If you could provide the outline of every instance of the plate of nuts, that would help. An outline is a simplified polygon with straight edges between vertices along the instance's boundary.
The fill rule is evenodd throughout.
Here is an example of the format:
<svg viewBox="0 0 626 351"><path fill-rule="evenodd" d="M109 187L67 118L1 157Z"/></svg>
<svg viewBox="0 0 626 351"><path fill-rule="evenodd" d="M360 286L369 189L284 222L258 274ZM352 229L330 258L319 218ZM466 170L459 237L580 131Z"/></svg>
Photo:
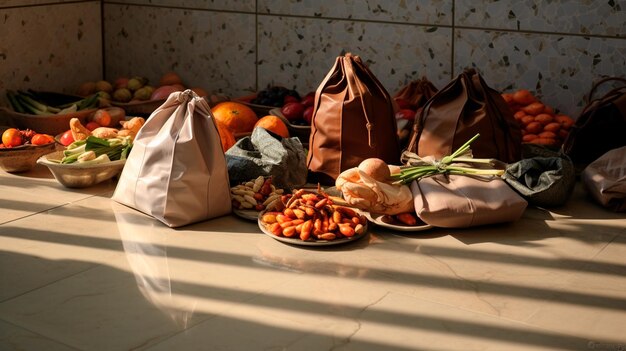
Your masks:
<svg viewBox="0 0 626 351"><path fill-rule="evenodd" d="M277 189L272 183L272 178L260 176L255 179L249 181L235 186L230 189L233 213L241 218L253 221L257 221L260 212L262 211L274 209L280 201L280 196L284 193L284 189Z"/></svg>
<svg viewBox="0 0 626 351"><path fill-rule="evenodd" d="M305 189L298 189L289 194L281 195L277 204L271 209L265 210L258 215L258 224L263 233L279 241L297 245L306 245L313 246L342 244L355 241L366 236L368 224L367 219L360 211L349 207L336 205L330 196L318 188L318 192Z"/></svg>

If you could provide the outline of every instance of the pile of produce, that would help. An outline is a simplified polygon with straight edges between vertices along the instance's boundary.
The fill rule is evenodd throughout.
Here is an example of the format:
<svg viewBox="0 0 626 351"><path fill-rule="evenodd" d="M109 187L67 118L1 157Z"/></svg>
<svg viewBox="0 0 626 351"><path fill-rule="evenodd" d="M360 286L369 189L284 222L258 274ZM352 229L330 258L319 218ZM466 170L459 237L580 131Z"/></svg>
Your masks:
<svg viewBox="0 0 626 351"><path fill-rule="evenodd" d="M249 210L262 211L276 208L284 191L283 189L277 189L272 183L272 177L263 178L265 177L260 176L255 179L239 185L230 188L233 209L234 208L240 210Z"/></svg>
<svg viewBox="0 0 626 351"><path fill-rule="evenodd" d="M41 94L32 90L26 91L17 91L7 90L6 95L14 111L20 113L36 115L59 115L71 113L83 110L93 109L99 106L103 94L93 93L84 98L62 104L51 104L44 100Z"/></svg>
<svg viewBox="0 0 626 351"><path fill-rule="evenodd" d="M305 241L326 240L330 241L343 238L348 238L364 234L367 222L366 218L351 208L334 205L332 199L320 189L316 192L303 189L298 189L289 194L281 196L279 205L283 209L264 213L261 217L261 224L273 235L297 239Z"/></svg>
<svg viewBox="0 0 626 351"><path fill-rule="evenodd" d="M2 143L0 143L0 148L11 148L20 146L25 145L44 145L49 144L54 142L54 138L50 135L37 133L30 129L22 130L15 128L7 128L2 134Z"/></svg>
<svg viewBox="0 0 626 351"><path fill-rule="evenodd" d="M141 117L134 117L127 121L120 121L121 129L110 127L97 127L91 130L82 124L78 118L72 118L69 123L70 129L62 134L59 139L59 141L62 145L67 146L77 141L85 140L90 136L92 136L103 139L109 139L119 137L129 137L131 142L145 122L145 119Z"/></svg>
<svg viewBox="0 0 626 351"><path fill-rule="evenodd" d="M521 124L523 137L523 142L543 145L551 147L560 147L568 134L570 127L574 124L574 120L569 116L557 112L551 107L541 102L529 91L525 89L521 89L511 93L505 93L501 95L513 111L515 119Z"/></svg>
<svg viewBox="0 0 626 351"><path fill-rule="evenodd" d="M101 80L96 82L85 82L77 89L77 94L83 96L89 95L97 92L111 101L119 103L126 103L159 100L165 99L172 93L178 91L183 91L187 88L178 74L174 72L163 73L157 85L150 85L148 78L142 76L122 77L116 78L113 83L105 80ZM199 87L189 88L201 97L208 96L207 92L203 89Z"/></svg>
<svg viewBox="0 0 626 351"><path fill-rule="evenodd" d="M291 124L304 126L310 125L313 113L313 107L315 96L315 92L309 92L303 98L295 89L290 89L280 86L268 86L266 89L259 91L253 99L249 101L252 104L275 107L280 108L282 114Z"/></svg>
<svg viewBox="0 0 626 351"><path fill-rule="evenodd" d="M59 163L66 164L78 163L83 164L99 164L113 161L126 159L132 148L132 140L129 136L121 137L116 137L105 139L92 136L89 136L83 140L76 141L69 145L63 153L64 156Z"/></svg>

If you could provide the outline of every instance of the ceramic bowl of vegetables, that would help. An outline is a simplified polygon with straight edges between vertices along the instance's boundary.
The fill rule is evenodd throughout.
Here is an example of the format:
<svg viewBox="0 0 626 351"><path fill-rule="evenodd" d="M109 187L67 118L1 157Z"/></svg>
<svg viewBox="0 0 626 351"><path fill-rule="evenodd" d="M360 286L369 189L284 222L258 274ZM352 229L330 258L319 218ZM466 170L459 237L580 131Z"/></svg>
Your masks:
<svg viewBox="0 0 626 351"><path fill-rule="evenodd" d="M0 142L0 169L10 173L26 172L32 169L36 164L37 159L42 156L55 150L55 143L53 138L49 135L40 134L30 130L21 130L16 128L4 127L0 127L0 133L2 136L2 142Z"/></svg>
<svg viewBox="0 0 626 351"><path fill-rule="evenodd" d="M37 163L48 167L56 180L64 186L70 188L83 188L92 186L111 179L120 174L126 162L126 159L132 148L132 139L128 137L120 137L105 139L90 136L84 140L76 141L68 146L65 150L46 154L38 159Z"/></svg>

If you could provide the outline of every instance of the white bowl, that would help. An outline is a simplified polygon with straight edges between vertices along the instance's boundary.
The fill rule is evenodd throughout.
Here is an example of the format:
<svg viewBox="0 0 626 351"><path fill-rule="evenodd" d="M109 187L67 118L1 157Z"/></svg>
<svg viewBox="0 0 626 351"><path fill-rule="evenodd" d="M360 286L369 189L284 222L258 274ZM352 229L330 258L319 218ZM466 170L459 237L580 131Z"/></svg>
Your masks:
<svg viewBox="0 0 626 351"><path fill-rule="evenodd" d="M120 174L125 164L126 160L118 160L100 164L84 164L80 163L66 164L61 164L60 161L63 157L63 151L58 151L44 155L39 158L36 163L47 166L57 181L66 187L71 188L82 188L92 186L112 178Z"/></svg>

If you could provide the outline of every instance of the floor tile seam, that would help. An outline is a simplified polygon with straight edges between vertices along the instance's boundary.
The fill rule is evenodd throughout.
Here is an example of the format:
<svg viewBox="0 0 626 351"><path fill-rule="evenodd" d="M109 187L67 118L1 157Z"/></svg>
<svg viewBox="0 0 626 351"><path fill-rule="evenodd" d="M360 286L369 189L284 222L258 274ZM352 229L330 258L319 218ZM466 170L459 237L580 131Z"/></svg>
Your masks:
<svg viewBox="0 0 626 351"><path fill-rule="evenodd" d="M161 340L160 341L145 348L142 350L149 350L168 340L169 340L183 333L187 333L193 329L203 324L216 318L225 317L229 317L228 311L236 310L242 306L235 306L213 314L209 317L201 320L189 327L172 334ZM298 273L298 275L292 278L288 279L281 283L265 289L259 291L248 298L235 302L238 304L245 302L249 302L261 296L262 296L278 287L287 283L300 277L304 273Z"/></svg>
<svg viewBox="0 0 626 351"><path fill-rule="evenodd" d="M593 337L590 335L584 335L583 333L586 329L577 333L570 333L555 329L537 325L521 320L505 317L499 315L486 313L482 311L474 310L441 302L436 300L431 300L427 298L420 297L403 292L396 292L398 291L392 293L394 294L403 295L407 297L442 306L450 307L461 311L498 319L505 321L521 326L557 335L562 337L583 338L588 339L589 342L598 341L602 340L604 342L603 338ZM620 343L623 341L617 340L610 340L607 342ZM531 317L535 315L534 312Z"/></svg>
<svg viewBox="0 0 626 351"><path fill-rule="evenodd" d="M24 292L1 301L0 302L0 306L11 301L36 291L47 288L62 281L72 278L76 276L84 273L98 268L104 266L103 264L91 263L91 266L83 270L78 271L66 276L60 277L60 278Z"/></svg>
<svg viewBox="0 0 626 351"><path fill-rule="evenodd" d="M0 316L0 321L2 321L15 327L36 335L45 339L50 340L69 348L78 351L87 351L68 344L58 339L48 336L36 331L29 329L28 327L17 324Z"/></svg>
<svg viewBox="0 0 626 351"><path fill-rule="evenodd" d="M56 205L43 209L39 211L30 213L31 214L26 215L10 220L0 223L0 229L5 225L30 217L53 210L67 206L72 204L77 203L90 199L94 197L105 197L104 195L111 191L107 191L102 193L88 195L84 197L71 201Z"/></svg>

